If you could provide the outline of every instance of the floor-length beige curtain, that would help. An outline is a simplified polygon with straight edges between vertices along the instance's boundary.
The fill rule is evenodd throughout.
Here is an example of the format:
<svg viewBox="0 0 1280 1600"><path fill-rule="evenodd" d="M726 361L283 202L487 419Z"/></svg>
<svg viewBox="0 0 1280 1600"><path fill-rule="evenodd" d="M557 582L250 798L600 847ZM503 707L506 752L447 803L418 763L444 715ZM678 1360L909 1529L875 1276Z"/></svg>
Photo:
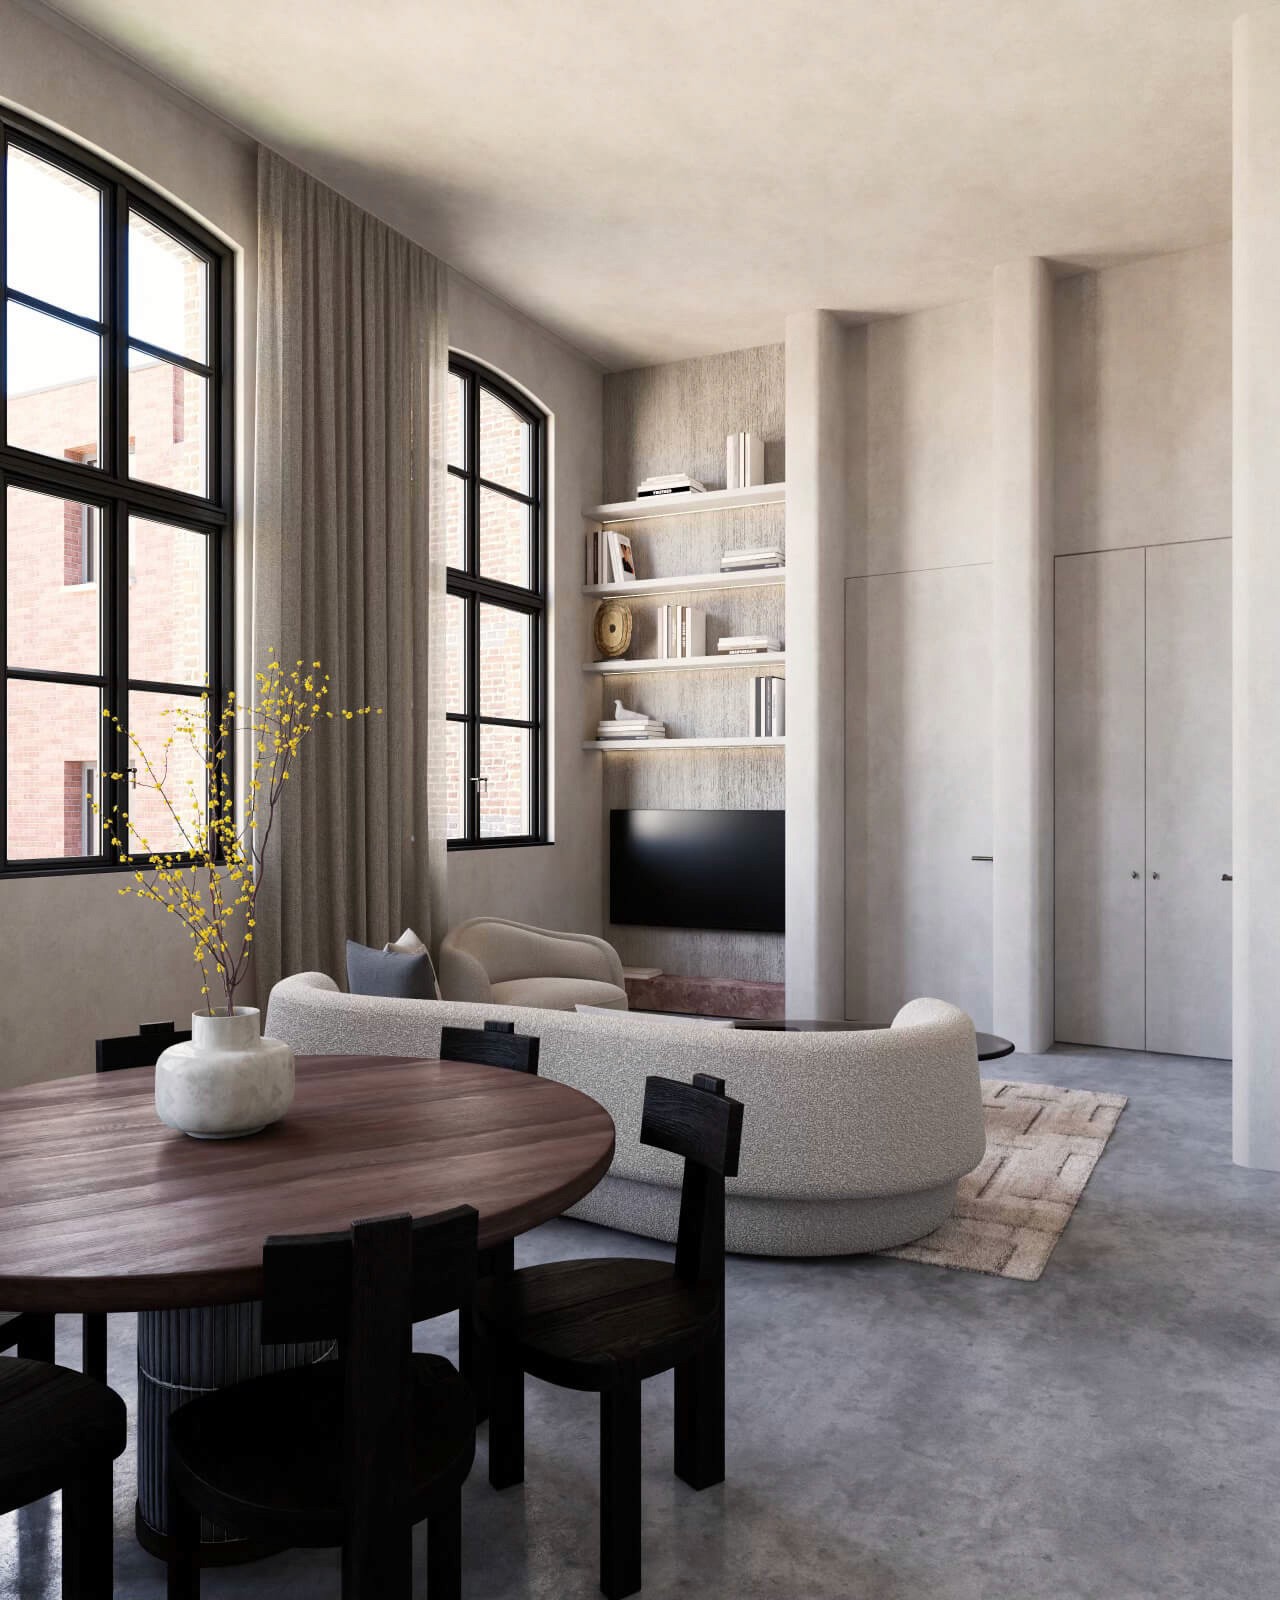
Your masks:
<svg viewBox="0 0 1280 1600"><path fill-rule="evenodd" d="M437 660L443 656L443 567L433 535L444 505L443 410L448 368L444 270L434 257L270 151L260 151L253 634L254 665L262 671L272 645L285 663L322 661L331 678L332 705L382 707L382 716L322 723L297 762L274 829L255 938L258 993L264 1003L271 985L286 973L321 969L345 984L345 939L380 945L410 925L430 943L443 933L444 846L438 769L444 753Z"/></svg>

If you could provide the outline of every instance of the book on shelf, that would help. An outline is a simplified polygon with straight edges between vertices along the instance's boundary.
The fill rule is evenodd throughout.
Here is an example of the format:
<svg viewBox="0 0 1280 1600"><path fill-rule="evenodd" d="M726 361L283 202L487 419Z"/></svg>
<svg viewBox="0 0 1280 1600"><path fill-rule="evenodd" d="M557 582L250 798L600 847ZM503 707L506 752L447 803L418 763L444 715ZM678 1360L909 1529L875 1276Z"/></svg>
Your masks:
<svg viewBox="0 0 1280 1600"><path fill-rule="evenodd" d="M721 572L727 572L776 567L785 565L785 554L781 548L772 547L753 549L729 550L722 553L720 561Z"/></svg>
<svg viewBox="0 0 1280 1600"><path fill-rule="evenodd" d="M597 740L622 739L658 739L666 737L666 728L663 722L652 719L639 720L635 719L604 719L597 724Z"/></svg>
<svg viewBox="0 0 1280 1600"><path fill-rule="evenodd" d="M780 640L775 637L763 635L750 635L746 636L724 636L717 642L717 652L723 654L753 654L765 652L779 652L782 648Z"/></svg>
<svg viewBox="0 0 1280 1600"><path fill-rule="evenodd" d="M751 686L751 731L753 737L781 737L785 735L785 679L776 675L762 675L753 678Z"/></svg>
<svg viewBox="0 0 1280 1600"><path fill-rule="evenodd" d="M668 495L690 493L704 493L706 486L686 473L671 474L650 476L642 481L637 487L636 494L637 499Z"/></svg>
<svg viewBox="0 0 1280 1600"><path fill-rule="evenodd" d="M636 580L635 558L630 536L603 527L587 536L586 549L585 581L588 586L629 583Z"/></svg>
<svg viewBox="0 0 1280 1600"><path fill-rule="evenodd" d="M630 536L610 530L608 537L609 567L612 581L616 583L635 582L636 574L632 544Z"/></svg>
<svg viewBox="0 0 1280 1600"><path fill-rule="evenodd" d="M757 486L764 483L764 445L759 436L746 429L726 436L726 488L731 489Z"/></svg>
<svg viewBox="0 0 1280 1600"><path fill-rule="evenodd" d="M663 604L657 610L657 659L685 659L706 654L706 616L701 609L685 604Z"/></svg>

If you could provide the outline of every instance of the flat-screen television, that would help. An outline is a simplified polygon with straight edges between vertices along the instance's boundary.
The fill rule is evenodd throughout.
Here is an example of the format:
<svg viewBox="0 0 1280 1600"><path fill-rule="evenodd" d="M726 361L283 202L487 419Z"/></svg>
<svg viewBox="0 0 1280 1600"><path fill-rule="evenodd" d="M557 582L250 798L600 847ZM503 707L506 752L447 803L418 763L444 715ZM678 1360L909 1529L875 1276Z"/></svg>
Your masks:
<svg viewBox="0 0 1280 1600"><path fill-rule="evenodd" d="M610 920L616 924L769 932L784 932L784 811L775 810L618 810L610 813Z"/></svg>

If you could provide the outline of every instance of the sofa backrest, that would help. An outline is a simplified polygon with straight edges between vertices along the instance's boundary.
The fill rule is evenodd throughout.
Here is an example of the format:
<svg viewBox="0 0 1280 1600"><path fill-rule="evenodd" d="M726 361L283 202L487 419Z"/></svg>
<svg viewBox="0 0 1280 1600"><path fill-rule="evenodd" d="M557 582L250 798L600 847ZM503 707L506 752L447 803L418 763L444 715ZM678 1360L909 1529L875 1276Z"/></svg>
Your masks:
<svg viewBox="0 0 1280 1600"><path fill-rule="evenodd" d="M913 1000L888 1029L808 1033L712 1028L696 1021L621 1013L588 1015L493 1004L385 999L344 994L322 973L305 973L283 980L271 992L265 1031L302 1054L381 1054L435 1057L443 1024L478 1027L486 1020L507 1020L541 1040L540 1074L577 1087L607 1107L618 1131L613 1174L676 1187L681 1180L678 1160L639 1143L645 1077L654 1074L690 1081L696 1071L712 1071L745 1106L740 1172L730 1185L731 1193L785 1198L855 1198L928 1189L969 1171L986 1148L973 1022L955 1007L936 1000Z"/></svg>

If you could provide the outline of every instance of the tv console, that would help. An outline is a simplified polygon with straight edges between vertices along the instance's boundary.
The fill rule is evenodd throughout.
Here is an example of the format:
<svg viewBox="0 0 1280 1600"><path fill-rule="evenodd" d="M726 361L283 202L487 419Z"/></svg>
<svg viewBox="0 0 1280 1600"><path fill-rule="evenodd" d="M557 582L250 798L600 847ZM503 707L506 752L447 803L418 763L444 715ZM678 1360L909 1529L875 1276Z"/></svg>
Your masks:
<svg viewBox="0 0 1280 1600"><path fill-rule="evenodd" d="M661 973L649 978L627 977L626 988L630 1006L637 1010L762 1020L781 1020L785 1015L785 986L781 983L748 980L690 977Z"/></svg>

